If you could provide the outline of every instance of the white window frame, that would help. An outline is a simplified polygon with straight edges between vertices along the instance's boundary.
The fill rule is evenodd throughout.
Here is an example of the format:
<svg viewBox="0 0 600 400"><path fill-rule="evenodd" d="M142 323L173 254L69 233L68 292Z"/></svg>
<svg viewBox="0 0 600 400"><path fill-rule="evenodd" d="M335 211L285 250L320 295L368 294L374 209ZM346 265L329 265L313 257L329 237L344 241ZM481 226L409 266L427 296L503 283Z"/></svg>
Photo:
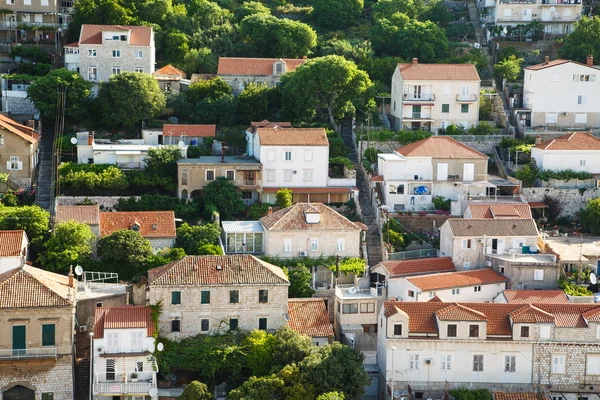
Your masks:
<svg viewBox="0 0 600 400"><path fill-rule="evenodd" d="M337 250L338 252L342 252L345 251L345 238L337 238Z"/></svg>
<svg viewBox="0 0 600 400"><path fill-rule="evenodd" d="M600 339L600 325L596 327L596 338L599 339Z"/></svg>
<svg viewBox="0 0 600 400"><path fill-rule="evenodd" d="M205 181L208 182L212 182L216 180L216 171L213 169L207 169L205 172ZM212 172L213 174L213 179L209 180L208 177L208 172Z"/></svg>
<svg viewBox="0 0 600 400"><path fill-rule="evenodd" d="M588 123L587 122L587 113L576 113L575 116L575 123L584 124Z"/></svg>
<svg viewBox="0 0 600 400"><path fill-rule="evenodd" d="M587 354L586 357L586 374L591 375L600 375L600 354L596 353L591 353L593 354Z"/></svg>
<svg viewBox="0 0 600 400"><path fill-rule="evenodd" d="M7 163L7 169L10 170L22 170L23 168L23 162L21 162L19 157L17 156L10 156L9 160Z"/></svg>
<svg viewBox="0 0 600 400"><path fill-rule="evenodd" d="M484 359L485 361L484 355L482 354L473 354L472 361L472 368L473 372L484 372L485 368ZM481 358L480 362L479 360L476 361L476 357ZM481 369L479 369L479 364L481 365ZM478 369L476 369L476 364L477 362L477 365Z"/></svg>
<svg viewBox="0 0 600 400"><path fill-rule="evenodd" d="M516 373L516 355L510 354L512 355L505 355L504 360L504 372L507 373Z"/></svg>
<svg viewBox="0 0 600 400"><path fill-rule="evenodd" d="M275 151L273 151L269 150L268 152L267 150L267 161L276 161L276 155Z"/></svg>
<svg viewBox="0 0 600 400"><path fill-rule="evenodd" d="M284 238L284 252L292 252L293 250L292 243L292 239L290 238Z"/></svg>
<svg viewBox="0 0 600 400"><path fill-rule="evenodd" d="M292 161L292 151L284 151L284 161Z"/></svg>
<svg viewBox="0 0 600 400"><path fill-rule="evenodd" d="M577 98L577 105L584 106L587 104L587 96L585 95L578 95Z"/></svg>
<svg viewBox="0 0 600 400"><path fill-rule="evenodd" d="M504 8L504 12L503 13L504 17L511 17L512 15L512 9L510 8Z"/></svg>
<svg viewBox="0 0 600 400"><path fill-rule="evenodd" d="M293 174L292 170L284 170L284 177L283 181L286 182L292 182L293 178L292 179Z"/></svg>
<svg viewBox="0 0 600 400"><path fill-rule="evenodd" d="M144 73L144 68L142 67L134 67L134 72L139 73Z"/></svg>
<svg viewBox="0 0 600 400"><path fill-rule="evenodd" d="M131 351L134 352L142 352L143 350L143 332L141 331L133 331L135 332L131 332Z"/></svg>
<svg viewBox="0 0 600 400"><path fill-rule="evenodd" d="M97 57L97 50L95 49L88 49L88 57Z"/></svg>
<svg viewBox="0 0 600 400"><path fill-rule="evenodd" d="M235 181L235 170L226 170L225 172L225 176L227 180L231 181ZM229 173L232 173L232 179L229 179Z"/></svg>
<svg viewBox="0 0 600 400"><path fill-rule="evenodd" d="M543 281L544 279L544 270L542 269L534 269L534 280L537 281Z"/></svg>
<svg viewBox="0 0 600 400"><path fill-rule="evenodd" d="M117 49L113 50L112 51L112 58L120 58L121 56L121 51Z"/></svg>
<svg viewBox="0 0 600 400"><path fill-rule="evenodd" d="M420 354L410 354L409 357L409 370L414 371L419 371L420 369Z"/></svg>
<svg viewBox="0 0 600 400"><path fill-rule="evenodd" d="M275 170L273 169L268 169L267 168L266 173L267 182L274 182L275 180Z"/></svg>
<svg viewBox="0 0 600 400"><path fill-rule="evenodd" d="M88 80L93 81L97 81L98 79L98 68L95 66L92 66L88 67ZM94 71L93 73L91 72Z"/></svg>
<svg viewBox="0 0 600 400"><path fill-rule="evenodd" d="M474 292L481 292L482 287L479 285L478 286L474 286Z"/></svg>
<svg viewBox="0 0 600 400"><path fill-rule="evenodd" d="M557 123L558 113L549 113L547 112L545 116L545 123L548 124L555 124Z"/></svg>
<svg viewBox="0 0 600 400"><path fill-rule="evenodd" d="M440 369L444 371L451 371L452 369L452 354L442 354L441 356L440 365Z"/></svg>
<svg viewBox="0 0 600 400"><path fill-rule="evenodd" d="M49 7L49 0L41 0L41 4L40 2L41 6L47 7L48 5Z"/></svg>
<svg viewBox="0 0 600 400"><path fill-rule="evenodd" d="M121 73L121 68L117 66L113 66L112 69L112 74L117 74Z"/></svg>
<svg viewBox="0 0 600 400"><path fill-rule="evenodd" d="M553 354L552 357L551 362L552 360L551 369L551 373L556 374L565 374L566 359L566 355L564 354ZM556 361L562 361L557 363Z"/></svg>
<svg viewBox="0 0 600 400"><path fill-rule="evenodd" d="M580 162L580 166L586 166L586 161L585 159L581 159Z"/></svg>
<svg viewBox="0 0 600 400"><path fill-rule="evenodd" d="M454 288L454 290L453 288L451 292L452 294L453 295L459 295L460 293L460 289L458 288Z"/></svg>
<svg viewBox="0 0 600 400"><path fill-rule="evenodd" d="M312 162L313 160L313 151L311 150L304 150L304 154L303 157L305 162Z"/></svg>
<svg viewBox="0 0 600 400"><path fill-rule="evenodd" d="M473 248L472 247L472 239L463 239L462 242L462 249L464 250Z"/></svg>
<svg viewBox="0 0 600 400"><path fill-rule="evenodd" d="M205 332L210 332L210 319L208 318L202 318L199 325L200 325L200 332L207 333ZM202 322L203 320L207 320L208 322L208 329L204 330L202 330Z"/></svg>
<svg viewBox="0 0 600 400"><path fill-rule="evenodd" d="M303 177L304 182L312 182L313 180L313 170L311 169L307 169L303 170Z"/></svg>
<svg viewBox="0 0 600 400"><path fill-rule="evenodd" d="M314 239L310 239L310 251L314 252L318 251L319 244L319 240L315 238Z"/></svg>
<svg viewBox="0 0 600 400"><path fill-rule="evenodd" d="M134 58L138 59L142 59L143 57L143 51L141 50L134 50Z"/></svg>

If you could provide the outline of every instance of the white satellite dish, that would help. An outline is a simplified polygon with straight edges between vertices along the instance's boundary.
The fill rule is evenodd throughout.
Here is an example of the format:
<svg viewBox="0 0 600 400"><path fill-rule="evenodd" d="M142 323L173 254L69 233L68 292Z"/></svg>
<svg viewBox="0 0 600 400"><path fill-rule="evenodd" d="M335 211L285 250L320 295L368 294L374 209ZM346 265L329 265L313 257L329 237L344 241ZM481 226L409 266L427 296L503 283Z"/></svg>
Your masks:
<svg viewBox="0 0 600 400"><path fill-rule="evenodd" d="M158 343L157 348L157 349L159 352L163 351L164 347L163 343Z"/></svg>
<svg viewBox="0 0 600 400"><path fill-rule="evenodd" d="M81 276L83 273L83 268L79 265L78 264L75 268L75 273L77 276Z"/></svg>
<svg viewBox="0 0 600 400"><path fill-rule="evenodd" d="M359 291L358 290L356 287L352 287L348 289L348 292L351 294L355 294Z"/></svg>
<svg viewBox="0 0 600 400"><path fill-rule="evenodd" d="M154 343L150 343L148 346L147 351L151 352L149 353L154 353L155 349L155 347Z"/></svg>
<svg viewBox="0 0 600 400"><path fill-rule="evenodd" d="M77 138L73 137L70 139L70 143L74 145L78 144L77 143Z"/></svg>
<svg viewBox="0 0 600 400"><path fill-rule="evenodd" d="M183 141L179 141L178 144L179 147L183 147L185 146L185 142Z"/></svg>
<svg viewBox="0 0 600 400"><path fill-rule="evenodd" d="M154 397L158 396L158 392L157 388L152 387L151 389L150 387L149 393L150 397Z"/></svg>
<svg viewBox="0 0 600 400"><path fill-rule="evenodd" d="M591 272L590 275L589 279L590 279L591 284L595 285L598 282L597 277L595 273Z"/></svg>

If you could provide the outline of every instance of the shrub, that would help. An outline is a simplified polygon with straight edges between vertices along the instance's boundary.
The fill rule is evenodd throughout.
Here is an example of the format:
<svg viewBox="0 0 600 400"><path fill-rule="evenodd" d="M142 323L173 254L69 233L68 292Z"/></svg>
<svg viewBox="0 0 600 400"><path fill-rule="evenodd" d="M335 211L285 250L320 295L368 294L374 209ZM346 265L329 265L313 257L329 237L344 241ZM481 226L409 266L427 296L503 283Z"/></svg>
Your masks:
<svg viewBox="0 0 600 400"><path fill-rule="evenodd" d="M433 197L432 202L436 210L446 211L450 211L451 207L451 201L450 199L446 199L442 196L437 196Z"/></svg>
<svg viewBox="0 0 600 400"><path fill-rule="evenodd" d="M3 205L11 207L18 206L18 199L16 195L11 192L8 192L3 195L1 199L1 202Z"/></svg>
<svg viewBox="0 0 600 400"><path fill-rule="evenodd" d="M290 189L282 188L277 192L276 197L276 203L279 207L284 208L288 207L292 205L292 192Z"/></svg>
<svg viewBox="0 0 600 400"><path fill-rule="evenodd" d="M372 164L373 164L377 162L377 155L381 152L377 149L375 148L368 148L364 151L363 156Z"/></svg>
<svg viewBox="0 0 600 400"><path fill-rule="evenodd" d="M249 215L252 220L258 220L264 216L268 214L268 210L270 206L270 204L266 203L255 203L250 206L249 213Z"/></svg>

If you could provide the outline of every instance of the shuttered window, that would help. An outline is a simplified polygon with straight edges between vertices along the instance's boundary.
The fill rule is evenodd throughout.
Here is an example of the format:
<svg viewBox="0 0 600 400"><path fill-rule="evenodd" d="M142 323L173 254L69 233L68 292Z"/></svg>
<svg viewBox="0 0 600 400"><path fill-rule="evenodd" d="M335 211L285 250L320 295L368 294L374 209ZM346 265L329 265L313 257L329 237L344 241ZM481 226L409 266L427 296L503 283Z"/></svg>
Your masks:
<svg viewBox="0 0 600 400"><path fill-rule="evenodd" d="M591 355L587 355L587 374L592 375L600 375L600 354L595 354Z"/></svg>
<svg viewBox="0 0 600 400"><path fill-rule="evenodd" d="M55 325L53 324L46 324L42 325L42 346L55 346Z"/></svg>

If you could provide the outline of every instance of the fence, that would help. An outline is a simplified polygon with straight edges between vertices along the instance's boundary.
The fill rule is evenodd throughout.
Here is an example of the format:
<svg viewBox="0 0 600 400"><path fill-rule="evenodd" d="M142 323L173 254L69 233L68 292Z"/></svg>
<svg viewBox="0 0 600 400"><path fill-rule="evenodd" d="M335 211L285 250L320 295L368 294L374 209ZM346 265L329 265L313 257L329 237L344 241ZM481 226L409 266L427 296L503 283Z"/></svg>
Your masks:
<svg viewBox="0 0 600 400"><path fill-rule="evenodd" d="M437 257L437 249L434 248L430 249L425 249L405 251L403 252L389 253L388 256L389 260L403 260L423 258L432 257Z"/></svg>

